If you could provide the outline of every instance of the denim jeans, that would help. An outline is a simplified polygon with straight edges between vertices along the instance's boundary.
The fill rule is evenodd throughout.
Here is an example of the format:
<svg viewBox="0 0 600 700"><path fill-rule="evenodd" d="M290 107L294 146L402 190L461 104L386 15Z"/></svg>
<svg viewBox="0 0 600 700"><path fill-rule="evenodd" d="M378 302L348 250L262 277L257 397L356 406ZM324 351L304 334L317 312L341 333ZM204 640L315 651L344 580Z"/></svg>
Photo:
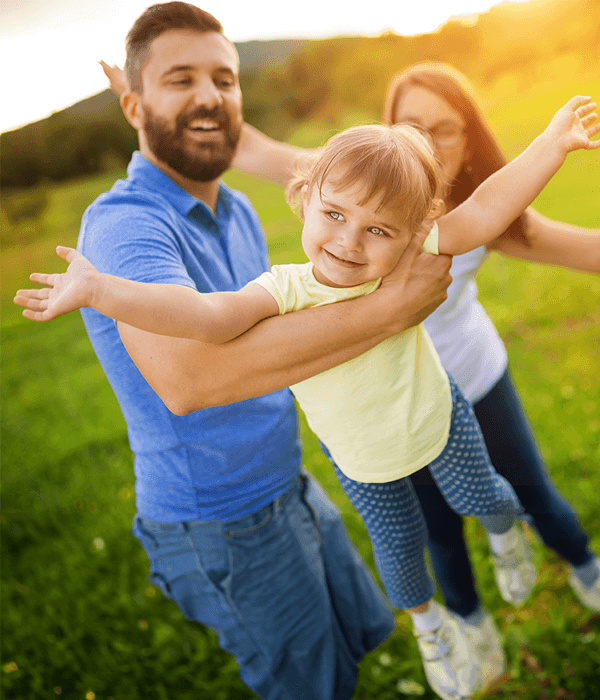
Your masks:
<svg viewBox="0 0 600 700"><path fill-rule="evenodd" d="M594 556L588 548L588 537L582 530L575 513L569 503L559 494L548 473L518 395L507 370L490 392L473 406L483 434L487 449L496 471L510 482L525 510L525 514L538 531L545 544L574 566L585 564ZM435 574L448 607L459 614L466 616L478 609L480 603L475 587L472 571L462 532L462 519L449 508L428 471L427 467L410 476L424 513L429 534L428 544Z"/></svg>
<svg viewBox="0 0 600 700"><path fill-rule="evenodd" d="M135 516L133 530L149 556L151 568L150 579L167 597L175 601L186 618L204 624L217 632L221 648L235 656L244 682L264 700L350 700L356 684L358 664L366 652L378 646L394 629L394 617L383 595L347 536L338 512L316 481L302 473L284 495L253 515L229 523L190 521L170 525Z"/></svg>
<svg viewBox="0 0 600 700"><path fill-rule="evenodd" d="M372 543L375 561L389 600L397 609L409 609L425 603L433 597L435 588L427 570L424 554L428 539L427 525L409 477L382 483L366 483L352 480L333 465L342 487L366 526ZM452 415L448 441L440 455L429 464L428 469L445 501L456 513L476 516L488 531L507 531L523 510L510 484L493 469L472 407L451 377Z"/></svg>

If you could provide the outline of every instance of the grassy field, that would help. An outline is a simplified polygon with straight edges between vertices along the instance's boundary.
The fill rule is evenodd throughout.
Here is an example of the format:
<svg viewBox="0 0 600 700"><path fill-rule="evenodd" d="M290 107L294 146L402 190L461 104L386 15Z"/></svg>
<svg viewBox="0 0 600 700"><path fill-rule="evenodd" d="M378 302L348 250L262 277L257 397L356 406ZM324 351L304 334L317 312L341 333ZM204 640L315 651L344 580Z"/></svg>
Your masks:
<svg viewBox="0 0 600 700"><path fill-rule="evenodd" d="M3 480L2 697L37 700L59 697L93 700L242 700L254 697L240 681L234 660L219 649L214 634L185 620L176 607L147 582L148 560L129 530L134 511L132 462L122 415L87 340L80 317L74 314L43 326L24 321L10 300L31 271L60 269L52 250L57 243L74 244L83 208L121 174L114 173L98 179L74 182L50 190L47 209L40 220L20 222L12 233L24 242L3 250L2 454ZM600 553L600 384L597 379L598 365L600 277L555 268L536 266L492 256L479 274L481 296L507 345L514 373L552 475L560 490L576 507L596 551ZM582 700L600 696L600 616L582 609L567 584L567 566L531 536L541 571L533 598L518 609L504 604L496 589L488 551L480 528L469 519L466 529L481 596L505 635L511 678L495 698ZM406 614L398 615L398 631L362 664L356 699L387 700L413 696L434 698L426 683ZM541 212L579 225L600 226L600 159L597 154L575 153L538 201ZM298 220L289 212L280 189L232 172L226 180L249 194L265 225L273 262L301 261ZM544 124L563 99L559 89L551 95L530 94L526 99L492 100L492 118L511 156ZM371 548L362 523L347 501L313 436L304 425L305 462L341 509L354 542L372 567ZM296 138L306 141L306 130Z"/></svg>

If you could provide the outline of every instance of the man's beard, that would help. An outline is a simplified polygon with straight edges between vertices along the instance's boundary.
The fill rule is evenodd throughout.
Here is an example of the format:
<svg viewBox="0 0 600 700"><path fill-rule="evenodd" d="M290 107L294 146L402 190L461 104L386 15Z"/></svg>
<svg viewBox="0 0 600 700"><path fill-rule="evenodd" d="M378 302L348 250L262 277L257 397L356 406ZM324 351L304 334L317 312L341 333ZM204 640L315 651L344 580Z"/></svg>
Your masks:
<svg viewBox="0 0 600 700"><path fill-rule="evenodd" d="M144 105L145 119L144 129L149 148L156 158L184 177L194 181L208 182L217 178L230 167L241 134L241 123L238 127L233 126L227 113L219 108L210 110L200 107L188 113L178 115L174 129L170 128L166 120L156 115L148 106ZM187 131L187 124L194 120L204 118L216 119L221 125L225 142L211 141L200 143L186 139Z"/></svg>

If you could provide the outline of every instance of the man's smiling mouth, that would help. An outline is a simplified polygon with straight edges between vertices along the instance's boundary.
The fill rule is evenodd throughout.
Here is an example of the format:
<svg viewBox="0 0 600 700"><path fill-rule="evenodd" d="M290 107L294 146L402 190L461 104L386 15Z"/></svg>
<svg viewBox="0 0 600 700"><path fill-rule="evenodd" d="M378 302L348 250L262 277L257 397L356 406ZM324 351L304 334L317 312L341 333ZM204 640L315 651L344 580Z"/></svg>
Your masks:
<svg viewBox="0 0 600 700"><path fill-rule="evenodd" d="M220 130L221 126L219 122L213 119L204 118L206 119L196 119L192 120L187 124L187 128L193 131L208 132Z"/></svg>

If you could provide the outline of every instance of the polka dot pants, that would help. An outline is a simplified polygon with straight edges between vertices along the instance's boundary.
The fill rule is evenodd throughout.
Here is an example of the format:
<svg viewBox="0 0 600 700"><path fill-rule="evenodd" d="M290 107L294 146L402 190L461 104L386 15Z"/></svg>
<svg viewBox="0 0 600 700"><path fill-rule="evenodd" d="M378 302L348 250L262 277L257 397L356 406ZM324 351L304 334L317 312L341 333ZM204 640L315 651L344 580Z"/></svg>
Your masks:
<svg viewBox="0 0 600 700"><path fill-rule="evenodd" d="M399 609L413 608L429 600L434 595L434 584L427 570L424 555L428 534L421 507L408 477L385 483L363 483L349 479L333 464L341 484L366 526L373 546L375 562L391 603ZM448 505L459 514L479 517L485 528L487 518L500 515L510 524L523 509L509 482L496 473L489 459L483 438L471 406L455 383L450 379L453 407L449 439L443 451L428 467Z"/></svg>

